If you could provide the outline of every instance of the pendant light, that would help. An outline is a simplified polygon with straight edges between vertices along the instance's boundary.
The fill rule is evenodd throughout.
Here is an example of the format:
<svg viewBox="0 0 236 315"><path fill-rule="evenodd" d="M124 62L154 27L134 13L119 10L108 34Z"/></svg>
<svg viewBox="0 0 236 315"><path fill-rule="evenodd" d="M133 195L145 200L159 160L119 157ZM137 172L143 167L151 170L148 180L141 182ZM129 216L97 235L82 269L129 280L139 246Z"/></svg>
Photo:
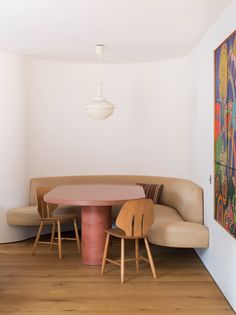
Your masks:
<svg viewBox="0 0 236 315"><path fill-rule="evenodd" d="M113 112L115 108L115 106L110 102L105 99L102 94L103 83L101 79L101 67L102 65L101 58L104 52L104 45L96 45L96 55L98 56L99 60L99 76L100 78L97 87L97 97L94 98L85 108L86 111L89 116L94 119L105 119L112 115Z"/></svg>

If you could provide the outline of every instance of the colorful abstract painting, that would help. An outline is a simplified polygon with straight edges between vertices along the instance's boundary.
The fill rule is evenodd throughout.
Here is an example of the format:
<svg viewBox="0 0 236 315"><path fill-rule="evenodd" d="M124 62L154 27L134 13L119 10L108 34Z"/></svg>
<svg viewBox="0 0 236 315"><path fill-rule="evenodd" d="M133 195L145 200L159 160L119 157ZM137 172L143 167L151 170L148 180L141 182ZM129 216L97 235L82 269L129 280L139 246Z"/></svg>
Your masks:
<svg viewBox="0 0 236 315"><path fill-rule="evenodd" d="M215 50L215 107L214 130L215 156L215 219L230 233L236 238L236 30Z"/></svg>

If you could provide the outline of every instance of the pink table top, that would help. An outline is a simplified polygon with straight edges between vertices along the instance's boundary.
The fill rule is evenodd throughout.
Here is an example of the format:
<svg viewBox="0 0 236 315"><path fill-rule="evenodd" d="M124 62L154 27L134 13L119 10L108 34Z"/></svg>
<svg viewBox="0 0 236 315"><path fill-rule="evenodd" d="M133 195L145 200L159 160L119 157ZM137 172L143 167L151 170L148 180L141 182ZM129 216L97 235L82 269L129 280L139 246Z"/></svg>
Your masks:
<svg viewBox="0 0 236 315"><path fill-rule="evenodd" d="M51 191L44 195L44 200L49 203L64 205L96 206L104 206L119 205L123 204L126 200L146 198L145 197L144 191L141 185L127 185L105 184L85 184L81 185L64 185L55 187Z"/></svg>

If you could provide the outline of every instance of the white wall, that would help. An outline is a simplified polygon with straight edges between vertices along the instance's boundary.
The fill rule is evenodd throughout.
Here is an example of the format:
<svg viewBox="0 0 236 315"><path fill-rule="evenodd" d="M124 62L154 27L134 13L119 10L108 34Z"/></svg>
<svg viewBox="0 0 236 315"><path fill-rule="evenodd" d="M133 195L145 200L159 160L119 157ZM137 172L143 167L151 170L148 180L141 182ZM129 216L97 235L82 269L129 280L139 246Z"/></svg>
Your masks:
<svg viewBox="0 0 236 315"><path fill-rule="evenodd" d="M105 97L114 103L116 107L114 115L105 121L96 121L87 116L84 109L85 105L95 96L97 79L97 65L88 64L66 63L33 59L28 62L28 75L29 131L30 177L43 176L85 174L145 174L184 177L188 177L189 149L189 132L192 107L193 88L190 59L186 57L181 59L149 64L103 64L104 90Z"/></svg>
<svg viewBox="0 0 236 315"><path fill-rule="evenodd" d="M0 56L0 140L0 243L12 241L29 236L32 230L28 229L18 228L8 226L6 222L6 210L12 207L27 204L27 190L28 184L27 175L28 150L27 145L27 121L25 95L25 62L24 58L19 56L1 53Z"/></svg>
<svg viewBox="0 0 236 315"><path fill-rule="evenodd" d="M197 251L202 260L234 309L236 311L236 271L235 267L236 257L236 240L225 231L214 219L214 206L213 202L214 198L213 186L208 181L209 174L214 174L214 146L213 139L214 99L214 49L227 37L236 29L236 20L235 16L236 8L236 0L234 0L201 41L194 51L192 56L196 71L195 92L195 105L193 119L193 129L191 165L191 172L190 176L192 180L198 183L204 188L205 196L205 224L210 228L210 249Z"/></svg>

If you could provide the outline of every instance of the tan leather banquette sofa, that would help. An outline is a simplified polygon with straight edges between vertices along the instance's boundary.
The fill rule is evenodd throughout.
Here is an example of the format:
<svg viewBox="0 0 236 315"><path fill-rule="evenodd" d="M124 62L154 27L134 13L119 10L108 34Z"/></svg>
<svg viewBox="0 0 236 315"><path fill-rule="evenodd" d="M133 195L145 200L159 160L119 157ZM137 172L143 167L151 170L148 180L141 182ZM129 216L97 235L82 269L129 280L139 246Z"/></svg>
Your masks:
<svg viewBox="0 0 236 315"><path fill-rule="evenodd" d="M59 185L68 184L103 183L132 184L142 183L153 184L163 184L163 187L160 198L160 204L154 205L155 215L155 221L150 230L148 237L151 243L163 246L173 247L196 248L207 248L209 241L209 234L208 229L203 222L203 192L202 188L190 181L185 179L162 177L130 175L109 175L105 176L75 176L57 177L35 178L31 179L30 184L29 201L29 205L25 207L10 209L7 213L7 221L9 225L22 226L33 226L39 224L39 216L37 211L35 187L46 186L52 188ZM113 209L114 216L117 209Z"/></svg>

